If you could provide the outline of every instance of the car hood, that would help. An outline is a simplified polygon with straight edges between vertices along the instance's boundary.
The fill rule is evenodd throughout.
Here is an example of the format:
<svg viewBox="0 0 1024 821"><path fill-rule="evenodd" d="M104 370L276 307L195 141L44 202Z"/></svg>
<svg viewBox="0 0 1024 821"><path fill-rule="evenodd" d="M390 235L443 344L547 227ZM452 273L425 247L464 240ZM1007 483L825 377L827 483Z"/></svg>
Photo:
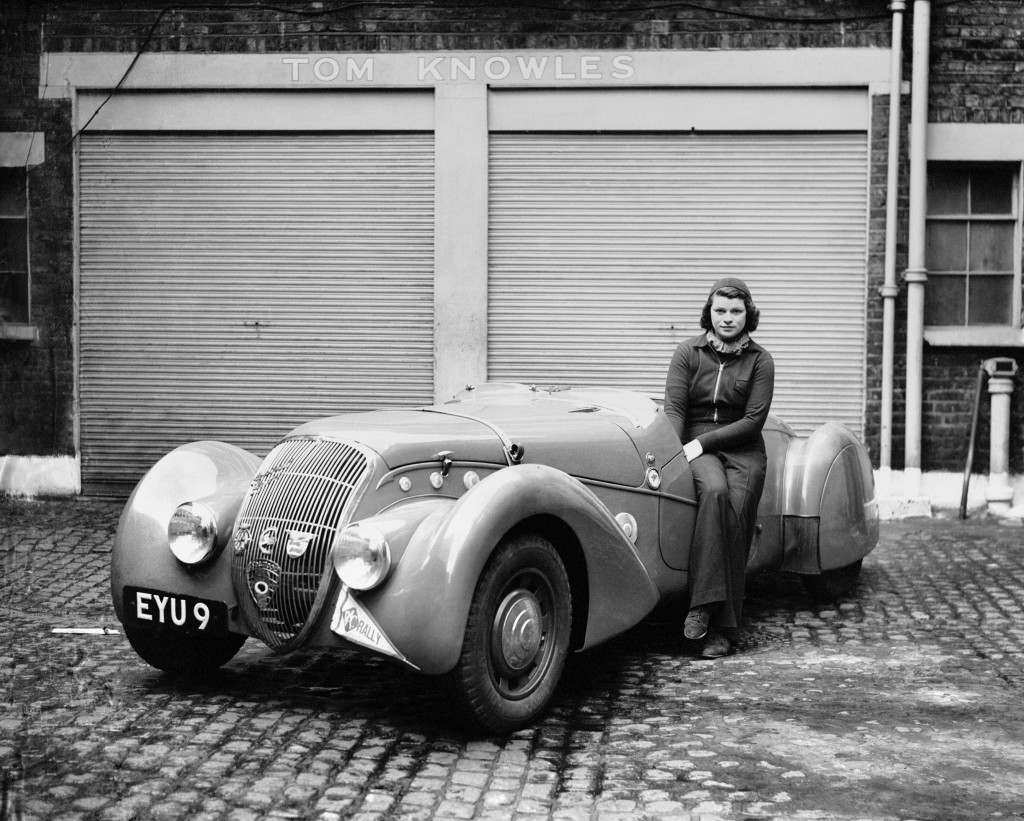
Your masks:
<svg viewBox="0 0 1024 821"><path fill-rule="evenodd" d="M440 451L451 451L455 460L506 463L500 438L490 428L478 421L433 412L425 408L417 410L383 410L346 414L314 420L292 431L290 435L317 435L357 442L379 453L390 468L412 463L433 460Z"/></svg>
<svg viewBox="0 0 1024 821"><path fill-rule="evenodd" d="M538 463L556 467L574 476L636 487L644 482L645 465L627 430L640 427L636 418L592 401L592 394L534 392L520 386L515 390L491 390L463 396L449 403L413 410L385 410L341 415L312 421L296 429L291 435L321 435L358 442L380 454L389 468L436 459L439 452L450 451L454 460L506 464L505 444L514 444L524 451L523 464Z"/></svg>

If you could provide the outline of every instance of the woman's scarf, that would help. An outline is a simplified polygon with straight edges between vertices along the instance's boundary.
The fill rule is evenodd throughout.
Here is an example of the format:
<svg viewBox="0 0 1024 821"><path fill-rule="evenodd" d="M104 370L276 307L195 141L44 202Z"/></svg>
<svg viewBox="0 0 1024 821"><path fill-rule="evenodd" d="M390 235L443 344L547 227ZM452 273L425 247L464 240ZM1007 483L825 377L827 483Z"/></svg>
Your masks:
<svg viewBox="0 0 1024 821"><path fill-rule="evenodd" d="M749 336L745 331L735 342L725 342L715 335L713 331L709 330L706 336L708 342L715 351L721 354L735 355L743 352L749 345L751 341Z"/></svg>

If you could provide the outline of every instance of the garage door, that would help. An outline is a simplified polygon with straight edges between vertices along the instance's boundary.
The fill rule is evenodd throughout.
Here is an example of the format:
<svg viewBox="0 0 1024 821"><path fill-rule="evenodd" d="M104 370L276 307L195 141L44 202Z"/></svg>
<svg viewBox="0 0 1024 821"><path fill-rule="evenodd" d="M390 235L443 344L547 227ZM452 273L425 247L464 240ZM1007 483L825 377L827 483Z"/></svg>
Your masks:
<svg viewBox="0 0 1024 821"><path fill-rule="evenodd" d="M489 230L489 378L553 384L613 385L662 394L667 366L676 343L699 332L699 317L710 283L724 275L738 275L747 281L763 314L756 338L775 356L777 374L774 412L803 433L830 419L862 432L865 341L867 155L865 134L507 134L491 135Z"/></svg>
<svg viewBox="0 0 1024 821"><path fill-rule="evenodd" d="M158 456L182 442L205 438L223 439L260 453L299 422L344 411L431 402L433 394L433 137L422 133L363 133L326 135L86 134L80 156L80 379L82 480L84 493L124 494Z"/></svg>

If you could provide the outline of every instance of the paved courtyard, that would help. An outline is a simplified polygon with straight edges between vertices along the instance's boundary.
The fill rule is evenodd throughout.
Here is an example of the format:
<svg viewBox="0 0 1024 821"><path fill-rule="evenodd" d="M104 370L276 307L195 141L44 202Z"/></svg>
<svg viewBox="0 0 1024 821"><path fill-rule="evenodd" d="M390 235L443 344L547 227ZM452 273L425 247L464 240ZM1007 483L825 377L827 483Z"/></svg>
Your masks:
<svg viewBox="0 0 1024 821"><path fill-rule="evenodd" d="M0 818L132 819L167 818L492 818L957 819L1024 818L1024 528L944 519L885 524L881 546L867 559L858 590L834 606L813 606L794 578L770 574L753 582L740 654L717 661L700 661L682 649L677 623L658 613L625 636L573 659L555 706L538 725L505 738L470 736L453 725L440 684L360 653L273 656L252 640L216 680L201 684L178 681L146 667L129 648L108 602L108 562L119 506L100 501L0 501ZM60 633L57 628L110 628L108 633Z"/></svg>

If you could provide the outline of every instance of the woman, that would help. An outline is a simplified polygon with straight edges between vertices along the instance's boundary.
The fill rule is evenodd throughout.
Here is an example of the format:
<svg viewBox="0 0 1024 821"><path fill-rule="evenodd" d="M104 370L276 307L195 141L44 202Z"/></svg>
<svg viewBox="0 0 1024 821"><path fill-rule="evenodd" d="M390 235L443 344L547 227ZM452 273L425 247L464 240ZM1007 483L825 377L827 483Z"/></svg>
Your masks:
<svg viewBox="0 0 1024 821"><path fill-rule="evenodd" d="M761 433L773 397L774 363L769 353L748 336L758 325L759 313L744 282L736 278L723 278L714 284L702 312L701 326L706 332L680 344L673 356L666 381L665 414L673 424L691 468L698 497L698 508L689 561L690 608L684 623L684 637L693 640L704 639L701 656L715 659L731 652L732 640L740 621L744 593L745 567L766 469L766 455Z"/></svg>

